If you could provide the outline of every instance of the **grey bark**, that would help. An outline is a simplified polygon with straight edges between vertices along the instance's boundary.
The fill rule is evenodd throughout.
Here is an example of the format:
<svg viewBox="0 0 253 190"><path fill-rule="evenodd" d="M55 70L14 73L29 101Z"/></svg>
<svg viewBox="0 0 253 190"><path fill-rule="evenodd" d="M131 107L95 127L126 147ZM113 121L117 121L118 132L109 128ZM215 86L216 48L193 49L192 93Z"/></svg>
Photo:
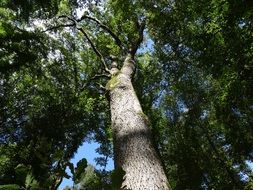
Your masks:
<svg viewBox="0 0 253 190"><path fill-rule="evenodd" d="M122 186L122 189L135 190L169 190L170 188L165 174L159 157L153 145L150 131L148 127L148 120L143 112L140 104L132 84L131 79L135 69L135 63L132 55L128 55L125 60L122 68L119 70L115 67L111 69L112 78L107 84L107 89L110 93L110 100L111 116L114 145L114 153L115 167L121 167L126 172Z"/></svg>

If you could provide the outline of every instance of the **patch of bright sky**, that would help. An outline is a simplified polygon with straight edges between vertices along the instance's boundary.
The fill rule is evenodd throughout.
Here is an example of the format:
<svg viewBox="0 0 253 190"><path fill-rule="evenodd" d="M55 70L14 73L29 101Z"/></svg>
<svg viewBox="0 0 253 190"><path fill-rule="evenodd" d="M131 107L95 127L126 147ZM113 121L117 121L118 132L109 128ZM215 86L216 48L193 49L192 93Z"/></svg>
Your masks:
<svg viewBox="0 0 253 190"><path fill-rule="evenodd" d="M249 173L239 172L239 174L242 180L244 181L248 181L250 177L249 174ZM246 160L245 163L247 164L251 171L250 173L251 173L253 172L253 162L249 161L251 160Z"/></svg>
<svg viewBox="0 0 253 190"><path fill-rule="evenodd" d="M77 163L80 159L86 158L88 162L88 164L95 166L98 169L102 169L98 166L96 166L95 158L101 156L95 151L99 146L99 144L94 142L90 142L92 143L85 143L81 146L78 149L73 159L71 159L71 163L73 163L75 167ZM62 190L65 188L63 187L70 186L70 188L73 184L73 181L70 179L68 179L64 178L61 184L58 189L58 190ZM113 160L110 158L109 157L107 165L105 169L108 170L112 170L114 169ZM68 168L66 171L69 175L71 175L71 174Z"/></svg>
<svg viewBox="0 0 253 190"><path fill-rule="evenodd" d="M140 48L138 49L137 53L143 53L150 52L150 53L154 52L154 42L150 37L147 32L148 31L144 31L144 39L143 43L142 43Z"/></svg>

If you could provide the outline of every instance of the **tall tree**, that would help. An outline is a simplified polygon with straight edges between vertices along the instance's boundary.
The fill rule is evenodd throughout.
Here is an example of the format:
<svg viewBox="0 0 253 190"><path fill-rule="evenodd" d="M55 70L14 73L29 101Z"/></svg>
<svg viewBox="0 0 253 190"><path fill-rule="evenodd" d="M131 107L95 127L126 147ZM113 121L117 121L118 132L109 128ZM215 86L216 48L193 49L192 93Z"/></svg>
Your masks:
<svg viewBox="0 0 253 190"><path fill-rule="evenodd" d="M106 9L104 15L95 14L91 15L84 15L79 19L67 16L60 16L70 23L64 26L72 26L76 27L89 43L92 49L99 59L103 68L103 72L107 72L110 79L107 83L105 88L109 96L111 114L112 130L114 149L114 159L116 168L121 168L126 172L122 186L122 188L129 189L169 189L169 185L159 157L154 146L151 131L148 127L148 118L143 112L139 101L132 84L132 80L136 68L135 55L143 40L145 25L145 17L140 16L141 13L135 10L136 3L129 1L113 1L108 4L112 5ZM109 47L106 52L102 49L103 52L99 49L100 43L95 44L94 39L92 39L82 25L83 20L95 22L101 30L109 34L110 39L106 36L109 41ZM94 16L99 16L108 17L108 21L109 26L105 24L97 18ZM106 60L111 59L111 69L108 70ZM119 70L117 62L123 59L124 62ZM125 20L125 24L119 23ZM113 46L114 42L118 47ZM126 16L131 13L131 16ZM118 33L117 35L114 31Z"/></svg>
<svg viewBox="0 0 253 190"><path fill-rule="evenodd" d="M136 66L134 59L136 53L143 39L143 33L145 26L145 22L134 9L135 4L129 1L123 2L118 2L110 2L111 8L104 9L104 14L112 24L105 25L104 23L98 20L95 16L102 16L95 7L91 7L92 11L89 15L83 15L81 19L75 18L75 15L61 15L57 21L62 20L70 23L68 24L61 24L48 29L47 31L64 27L72 27L80 32L87 41L91 48L94 54L101 63L101 65L95 65L92 69L98 68L101 72L108 72L107 77L111 78L107 84L106 89L110 95L112 122L112 129L115 146L115 158L116 166L124 169L126 173L122 187L129 189L137 189L141 188L154 189L169 189L167 180L159 157L154 147L152 140L151 132L148 127L148 119L142 111L139 101L134 91L131 81ZM36 131L40 130L44 131L38 141L40 143L45 143L50 142L47 146L41 145L50 149L51 145L57 143L49 140L50 136L49 132L50 128L44 128L41 126L49 115L44 118L39 119L31 128ZM98 33L98 38L90 37L82 22L84 20L94 22L86 24L86 27L90 27L94 32L94 24L98 25L98 27L108 33L111 36L106 36L102 33ZM64 51L65 45L69 46L68 42L70 37L62 32L59 34L64 35L63 40L63 45L59 51ZM53 49L50 53L55 54L57 61L55 64L59 63L63 65L61 54L57 56L57 50ZM114 59L121 60L125 60L120 70L117 69L117 65ZM54 88L49 87L49 92L53 90L51 102L58 95ZM58 79L58 73L60 78L60 73L55 70L52 77L53 80ZM110 69L108 69L107 62L109 58L114 60ZM133 11L132 17L127 18L124 9L129 12ZM48 78L47 70L43 68L42 77ZM92 82L88 82L81 87L88 88L92 86ZM61 126L66 120L67 112L64 117L59 120ZM39 180L40 184L44 183L40 175L34 176ZM106 39L111 46L103 47ZM32 116L28 116L28 123L33 121ZM32 167L35 174L37 173L35 163ZM126 23L120 26L120 22L126 18ZM58 88L58 81L51 83ZM73 111L73 101L69 110ZM78 87L78 82L74 76L75 83ZM54 121L49 120L49 127ZM112 31L116 29L118 35ZM60 110L60 114L63 114L64 110ZM33 138L26 140L33 142ZM63 11L69 12L68 8ZM99 43L100 39L104 43ZM115 47L114 42L119 47ZM100 74L105 77L105 73ZM74 116L70 113L70 118ZM25 19L32 18L27 16ZM113 19L114 15L118 18ZM40 150L44 152L49 150ZM137 179L136 176L142 176ZM88 56L92 55L91 51ZM78 89L74 88L77 93ZM109 53L113 53L112 57ZM52 161L49 165L53 165ZM56 141L56 138L51 139ZM22 10L28 10L23 8ZM73 153L73 149L70 154ZM122 16L125 18L120 18Z"/></svg>
<svg viewBox="0 0 253 190"><path fill-rule="evenodd" d="M252 158L252 83L252 3L248 1L214 0L176 1L130 1L126 0L102 1L49 1L45 4L40 1L6 1L1 2L0 16L5 19L0 20L0 60L1 142L0 149L1 155L0 180L2 184L16 183L15 187L27 188L44 184L43 188L56 189L63 176L70 177L64 173L66 166L70 168L76 183L80 183L81 177L80 170L68 162L84 138L90 135L102 145L98 151L106 156L96 160L104 166L111 153L111 145L113 141L115 165L118 171L125 170L125 177L113 188L140 189L169 189L165 172L173 189L246 189L252 187L251 171L247 164ZM103 180L97 179L101 176L88 169L83 176L83 187L97 188L109 183L107 176ZM94 184L86 177L94 173ZM164 162L164 172L159 156ZM86 10L81 17L80 13L81 9ZM86 164L81 164L82 170ZM143 41L147 47L143 48Z"/></svg>
<svg viewBox="0 0 253 190"><path fill-rule="evenodd" d="M161 130L159 137L164 140L159 142L172 187L176 189L241 189L250 179L251 170L247 164L248 160L252 162L252 112L252 92L247 90L252 88L252 61L248 58L252 57L252 25L250 21L252 17L252 3L248 1L184 1L178 0L174 1L147 2L144 6L151 11L150 33L155 43L155 54L159 60L167 85L165 96L160 99L160 106L168 119L168 126Z"/></svg>
<svg viewBox="0 0 253 190"><path fill-rule="evenodd" d="M0 47L0 79L1 83L0 90L0 172L0 185L14 184L20 188L39 187L46 189L56 189L59 185L63 177L67 177L65 170L71 157L72 157L83 140L97 125L95 117L91 112L98 107L93 105L93 99L89 96L87 91L79 94L80 89L82 88L77 79L77 71L80 67L77 68L75 56L71 54L71 48L76 48L69 35L65 35L66 39L63 44L63 38L56 40L35 28L34 22L41 22L52 17L52 15L48 16L52 4L42 4L38 1L30 2L19 2L15 4L11 1L1 1L0 13L1 19L0 24ZM21 14L24 10L27 14Z"/></svg>

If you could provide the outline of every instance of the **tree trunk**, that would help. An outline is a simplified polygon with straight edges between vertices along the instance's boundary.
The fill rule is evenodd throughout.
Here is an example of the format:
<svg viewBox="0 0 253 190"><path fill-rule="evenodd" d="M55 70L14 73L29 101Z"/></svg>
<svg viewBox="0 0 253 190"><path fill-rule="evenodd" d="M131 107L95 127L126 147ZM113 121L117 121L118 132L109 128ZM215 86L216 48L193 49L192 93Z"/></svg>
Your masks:
<svg viewBox="0 0 253 190"><path fill-rule="evenodd" d="M124 62L123 66L120 71L115 67L111 69L112 77L106 86L110 93L110 99L111 115L113 135L114 145L114 153L115 167L121 167L126 173L124 177L124 181L122 184L122 189L135 190L169 190L170 188L165 174L159 157L155 149L152 141L151 132L147 125L148 125L148 121L147 116L143 113L142 109L131 82L132 75L135 69L135 63L132 55L128 55Z"/></svg>

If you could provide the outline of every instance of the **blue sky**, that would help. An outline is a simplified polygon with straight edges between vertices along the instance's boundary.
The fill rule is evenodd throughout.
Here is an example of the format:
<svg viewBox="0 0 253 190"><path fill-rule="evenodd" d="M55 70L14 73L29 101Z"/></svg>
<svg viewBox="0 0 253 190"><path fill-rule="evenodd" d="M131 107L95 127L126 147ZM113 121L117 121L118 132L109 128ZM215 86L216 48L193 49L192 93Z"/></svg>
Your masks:
<svg viewBox="0 0 253 190"><path fill-rule="evenodd" d="M100 167L98 166L96 166L95 158L101 156L95 151L99 146L99 144L94 142L88 143L87 142L78 148L77 152L74 157L71 161L76 167L77 162L83 158L86 158L88 162L88 164L90 164L94 166L98 169L100 169ZM73 184L72 180L64 178L63 181L59 187L58 190L62 190L67 186L72 186ZM113 160L109 158L108 164L107 165L106 170L110 170L114 169L114 165ZM246 164L250 167L251 171L253 171L253 162L246 160ZM249 176L243 173L240 173L242 179L246 180L250 177ZM67 173L70 174L69 168L68 170L67 168ZM187 111L186 109L185 111Z"/></svg>
<svg viewBox="0 0 253 190"><path fill-rule="evenodd" d="M73 159L71 159L71 161L76 167L77 162L83 158L86 158L89 164L90 164L97 167L95 168L99 168L100 167L96 166L96 162L93 160L97 157L99 157L99 154L94 151L99 147L99 144L97 143L91 142L93 143L85 143L81 146L79 148ZM72 180L64 178L63 181L58 189L59 190L63 190L64 187L68 185L68 186L72 186L73 184ZM111 170L114 168L113 161L112 159L109 159L109 161L107 165L106 170ZM70 174L70 173L67 168L67 173Z"/></svg>
<svg viewBox="0 0 253 190"><path fill-rule="evenodd" d="M81 146L79 148L73 159L71 159L71 161L76 167L77 162L83 158L86 158L89 164L90 164L97 167L95 168L99 168L99 166L96 166L96 162L93 160L100 155L95 151L99 146L99 144L97 143L91 142L93 143L85 143ZM63 190L64 187L68 185L68 186L72 186L73 184L72 180L64 178L64 179L59 188L57 189L59 190ZM113 160L111 159L109 159L109 161L107 165L106 170L112 170L114 167ZM246 162L250 167L252 171L253 169L253 162L247 161ZM242 173L242 177L245 179L247 179L249 177L243 174ZM67 170L67 171L69 174L71 173Z"/></svg>

